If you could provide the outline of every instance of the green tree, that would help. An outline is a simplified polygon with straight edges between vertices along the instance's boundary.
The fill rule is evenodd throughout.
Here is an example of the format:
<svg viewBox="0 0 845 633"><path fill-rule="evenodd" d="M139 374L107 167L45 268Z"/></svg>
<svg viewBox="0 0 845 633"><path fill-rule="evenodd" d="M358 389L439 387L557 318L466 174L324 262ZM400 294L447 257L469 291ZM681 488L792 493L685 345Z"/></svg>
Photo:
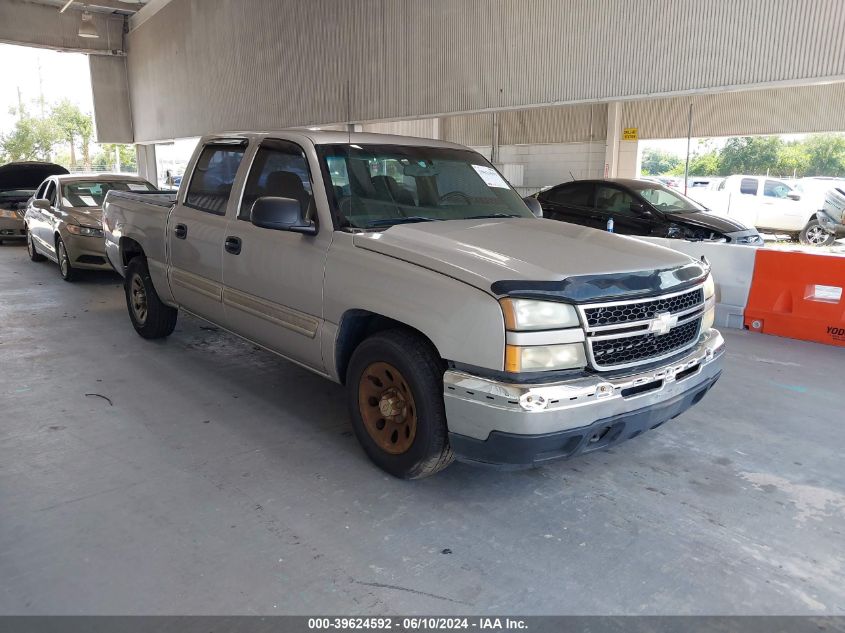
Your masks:
<svg viewBox="0 0 845 633"><path fill-rule="evenodd" d="M56 130L51 121L31 116L23 106L10 110L10 114L17 115L17 119L10 133L0 136L0 155L3 163L15 161L38 160L49 160L54 147L58 142Z"/></svg>
<svg viewBox="0 0 845 633"><path fill-rule="evenodd" d="M728 140L720 153L719 160L719 176L738 174L761 175L776 168L778 160L778 153L785 143L778 137L735 137Z"/></svg>
<svg viewBox="0 0 845 633"><path fill-rule="evenodd" d="M803 143L807 156L806 176L832 176L845 177L845 135L839 134L815 134L806 138Z"/></svg>
<svg viewBox="0 0 845 633"><path fill-rule="evenodd" d="M805 175L807 171L809 163L809 156L806 150L806 145L802 142L798 141L784 144L778 152L777 162L775 166L771 171L772 175L776 175L785 177L800 176Z"/></svg>
<svg viewBox="0 0 845 633"><path fill-rule="evenodd" d="M137 172L137 160L135 148L131 145L119 144L103 144L98 146L100 151L94 156L92 161L93 167L96 171L111 171L115 169L115 153L117 150L120 160L120 170L124 172Z"/></svg>
<svg viewBox="0 0 845 633"><path fill-rule="evenodd" d="M675 154L669 152L648 148L643 151L641 163L641 172L645 175L661 175L668 174L680 164L682 163L682 159Z"/></svg>
<svg viewBox="0 0 845 633"><path fill-rule="evenodd" d="M63 99L54 105L51 109L50 119L63 140L69 144L71 165L72 169L76 167L76 157L75 148L78 139L81 146L84 170L91 170L90 144L93 133L93 122L91 116L82 112L78 107L67 99Z"/></svg>

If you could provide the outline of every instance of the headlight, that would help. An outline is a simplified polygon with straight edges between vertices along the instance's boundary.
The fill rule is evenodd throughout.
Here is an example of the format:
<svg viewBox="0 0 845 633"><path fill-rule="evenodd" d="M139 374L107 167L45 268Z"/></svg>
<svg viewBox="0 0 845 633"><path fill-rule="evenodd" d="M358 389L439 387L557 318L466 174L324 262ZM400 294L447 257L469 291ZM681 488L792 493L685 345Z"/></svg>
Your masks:
<svg viewBox="0 0 845 633"><path fill-rule="evenodd" d="M704 289L704 299L706 300L711 298L715 296L715 284L712 273L708 275L708 276L704 284L703 291Z"/></svg>
<svg viewBox="0 0 845 633"><path fill-rule="evenodd" d="M15 210L10 210L0 209L0 217L5 218L12 218L19 219L19 217Z"/></svg>
<svg viewBox="0 0 845 633"><path fill-rule="evenodd" d="M573 306L565 303L542 301L527 299L506 298L499 301L504 315L506 329L510 331L543 330L572 327L576 327L580 325L577 313Z"/></svg>
<svg viewBox="0 0 845 633"><path fill-rule="evenodd" d="M104 237L103 229L71 224L67 224L66 228L68 232L74 235L93 237Z"/></svg>
<svg viewBox="0 0 845 633"><path fill-rule="evenodd" d="M514 373L582 368L586 366L586 358L583 344L579 343L542 346L524 346L506 345L505 371Z"/></svg>

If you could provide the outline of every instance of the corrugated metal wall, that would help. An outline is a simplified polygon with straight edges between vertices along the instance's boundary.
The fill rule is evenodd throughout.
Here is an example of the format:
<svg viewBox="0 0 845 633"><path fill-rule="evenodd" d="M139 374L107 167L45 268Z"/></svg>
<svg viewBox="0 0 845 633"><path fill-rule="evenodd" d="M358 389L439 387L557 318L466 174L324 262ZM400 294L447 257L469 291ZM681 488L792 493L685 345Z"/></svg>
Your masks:
<svg viewBox="0 0 845 633"><path fill-rule="evenodd" d="M276 128L293 125L436 116L494 109L668 95L685 92L845 78L842 43L845 32L845 3L841 0L744 0L709 2L698 0L363 0L174 0L129 34L129 72L136 138L143 141L193 135L226 128Z"/></svg>
<svg viewBox="0 0 845 633"><path fill-rule="evenodd" d="M117 57L96 56L92 55L89 60L94 107L94 115L97 141L111 143L132 143L133 137L131 115L129 108L129 100L125 58Z"/></svg>
<svg viewBox="0 0 845 633"><path fill-rule="evenodd" d="M629 102L623 105L622 127L638 127L640 138L650 139L686 137L688 128L689 107L692 103L692 136L723 136L786 133L803 133L845 130L845 82L796 88L774 89Z"/></svg>

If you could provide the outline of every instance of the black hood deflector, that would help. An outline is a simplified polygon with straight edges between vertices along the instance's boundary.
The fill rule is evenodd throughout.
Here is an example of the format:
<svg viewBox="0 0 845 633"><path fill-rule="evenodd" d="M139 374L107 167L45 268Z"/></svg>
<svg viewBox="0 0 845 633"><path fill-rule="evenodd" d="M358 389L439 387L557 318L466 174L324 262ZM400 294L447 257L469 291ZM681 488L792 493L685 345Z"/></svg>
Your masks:
<svg viewBox="0 0 845 633"><path fill-rule="evenodd" d="M694 262L683 266L660 270L629 272L610 275L586 275L570 277L559 281L497 281L491 285L492 292L499 296L559 301L571 303L586 303L644 298L676 291L680 291L703 282L710 270L709 264Z"/></svg>

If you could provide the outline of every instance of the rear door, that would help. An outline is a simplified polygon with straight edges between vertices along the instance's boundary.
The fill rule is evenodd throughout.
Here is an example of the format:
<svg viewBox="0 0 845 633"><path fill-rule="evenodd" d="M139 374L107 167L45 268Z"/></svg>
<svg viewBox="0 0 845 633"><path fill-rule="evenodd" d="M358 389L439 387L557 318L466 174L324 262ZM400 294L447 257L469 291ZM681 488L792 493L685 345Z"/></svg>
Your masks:
<svg viewBox="0 0 845 633"><path fill-rule="evenodd" d="M245 139L214 139L203 146L194 165L187 188L180 196L168 221L169 277L173 295L179 305L188 311L214 322L221 322L223 317L222 296L222 257L224 237L228 221L226 215L232 190L248 144Z"/></svg>
<svg viewBox="0 0 845 633"><path fill-rule="evenodd" d="M594 183L585 181L577 181L557 186L552 189L539 193L538 198L543 208L543 216L547 218L587 226L595 226L596 222L593 201Z"/></svg>
<svg viewBox="0 0 845 633"><path fill-rule="evenodd" d="M279 138L267 138L256 150L244 187L237 214L231 221L226 232L227 246L223 254L223 296L226 327L280 354L320 371L325 370L320 347L322 324L322 289L326 255L332 238L332 225L319 227L316 235L307 235L286 231L257 227L250 222L251 207L258 198L268 196L296 199L308 218L317 222L314 182L319 182L319 165L310 162L303 147L295 142Z"/></svg>

